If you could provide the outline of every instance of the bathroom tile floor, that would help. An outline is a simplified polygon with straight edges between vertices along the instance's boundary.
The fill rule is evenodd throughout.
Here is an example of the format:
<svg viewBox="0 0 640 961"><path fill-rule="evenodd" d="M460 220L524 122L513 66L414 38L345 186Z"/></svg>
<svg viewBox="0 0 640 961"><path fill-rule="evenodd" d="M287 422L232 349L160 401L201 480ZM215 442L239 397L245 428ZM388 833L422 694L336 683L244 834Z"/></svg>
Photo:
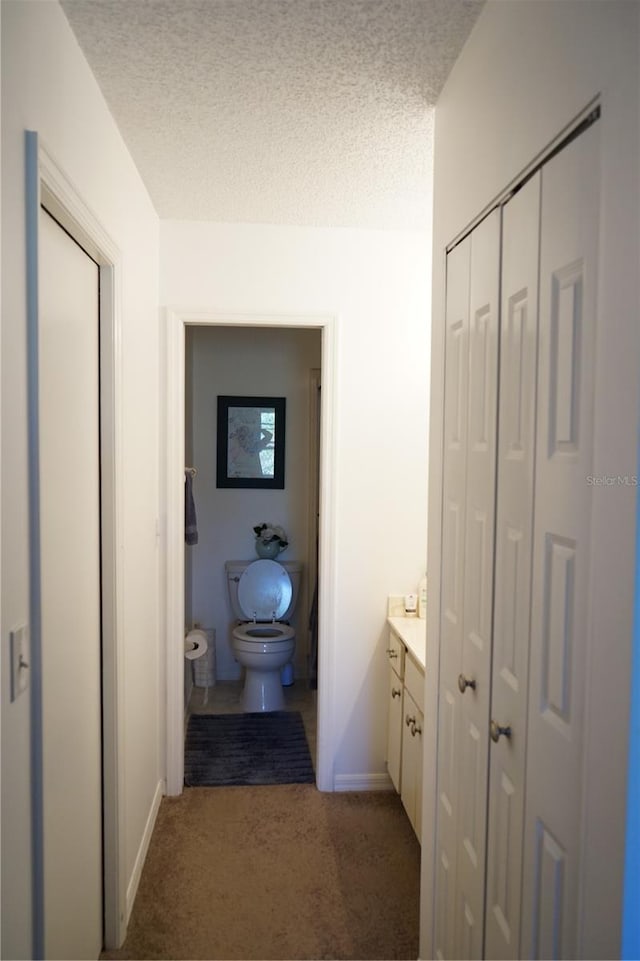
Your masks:
<svg viewBox="0 0 640 961"><path fill-rule="evenodd" d="M193 686L187 713L206 714L218 714L241 713L240 698L243 684L242 680L234 681L218 681L208 689ZM283 688L285 697L286 710L299 711L302 717L314 769L316 765L317 705L317 691L310 688L307 679L297 679L294 684Z"/></svg>

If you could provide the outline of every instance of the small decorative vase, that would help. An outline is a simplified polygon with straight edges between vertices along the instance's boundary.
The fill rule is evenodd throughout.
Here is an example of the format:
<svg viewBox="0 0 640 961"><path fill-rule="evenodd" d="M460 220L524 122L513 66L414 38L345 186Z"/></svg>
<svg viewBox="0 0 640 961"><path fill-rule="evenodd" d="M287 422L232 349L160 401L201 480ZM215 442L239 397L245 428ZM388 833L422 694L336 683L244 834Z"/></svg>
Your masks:
<svg viewBox="0 0 640 961"><path fill-rule="evenodd" d="M255 547L258 557L265 559L275 559L279 554L281 549L279 541L275 540L268 542L263 542L260 538L256 538Z"/></svg>

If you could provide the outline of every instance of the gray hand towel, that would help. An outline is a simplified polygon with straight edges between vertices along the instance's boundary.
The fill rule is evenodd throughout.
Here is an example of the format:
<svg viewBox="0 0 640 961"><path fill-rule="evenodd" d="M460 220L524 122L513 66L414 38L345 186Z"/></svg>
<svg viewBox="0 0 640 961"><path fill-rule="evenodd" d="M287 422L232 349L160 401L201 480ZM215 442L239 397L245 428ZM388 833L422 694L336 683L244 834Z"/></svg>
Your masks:
<svg viewBox="0 0 640 961"><path fill-rule="evenodd" d="M187 545L194 545L198 543L198 535L195 505L193 495L193 478L188 472L185 476L185 541Z"/></svg>

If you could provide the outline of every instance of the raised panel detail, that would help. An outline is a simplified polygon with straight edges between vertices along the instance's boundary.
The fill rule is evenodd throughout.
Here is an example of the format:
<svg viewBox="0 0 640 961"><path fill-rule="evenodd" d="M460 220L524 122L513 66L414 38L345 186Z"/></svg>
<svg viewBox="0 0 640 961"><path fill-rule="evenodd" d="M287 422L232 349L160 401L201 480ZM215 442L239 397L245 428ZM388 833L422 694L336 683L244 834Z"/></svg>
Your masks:
<svg viewBox="0 0 640 961"><path fill-rule="evenodd" d="M539 819L536 824L536 834L535 881L534 889L535 903L533 913L533 933L532 958L555 959L562 957L562 929L565 879L567 873L566 852L553 836L547 830Z"/></svg>
<svg viewBox="0 0 640 961"><path fill-rule="evenodd" d="M465 727L465 735L462 755L463 763L465 791L461 792L462 816L462 838L464 849L474 868L478 866L479 852L479 837L481 833L481 826L478 822L478 817L485 809L485 797L486 787L481 778L483 767L481 763L480 752L481 741L479 729L472 723L468 721Z"/></svg>
<svg viewBox="0 0 640 961"><path fill-rule="evenodd" d="M506 374L500 388L506 395L502 405L503 421L500 428L505 430L507 458L521 459L524 452L523 443L525 403L522 393L527 383L523 375L524 369L524 349L528 302L526 289L510 296L508 303L508 312L506 322L506 335L504 339L506 355L503 368Z"/></svg>
<svg viewBox="0 0 640 961"><path fill-rule="evenodd" d="M481 652L484 648L486 639L483 633L490 628L487 622L487 604L489 592L487 588L487 575L493 572L487 556L487 539L489 535L489 530L487 514L483 511L475 510L470 526L468 555L470 559L467 576L468 582L466 613L468 617L469 628L468 633L469 639Z"/></svg>
<svg viewBox="0 0 640 961"><path fill-rule="evenodd" d="M457 624L461 611L461 598L460 581L462 575L460 541L461 536L460 505L454 501L448 500L446 507L443 526L442 562L443 578L442 592L444 616L453 624Z"/></svg>
<svg viewBox="0 0 640 961"><path fill-rule="evenodd" d="M547 533L545 556L545 588L543 618L543 664L542 711L567 726L570 722L570 685L573 638L576 543Z"/></svg>
<svg viewBox="0 0 640 961"><path fill-rule="evenodd" d="M521 574L520 568L524 561L522 556L523 544L523 531L507 523L503 545L504 553L503 582L497 594L501 608L497 613L497 623L499 627L497 632L494 655L497 659L497 667L502 677L516 693L519 688L516 663L516 651L518 639L519 620L518 616L520 599L518 590Z"/></svg>
<svg viewBox="0 0 640 961"><path fill-rule="evenodd" d="M476 451L486 450L492 432L490 420L493 409L491 401L491 386L492 340L490 336L490 328L491 316L490 305L486 305L476 311L472 319L470 337L470 390L469 395L472 400L469 419L469 440L470 448Z"/></svg>
<svg viewBox="0 0 640 961"><path fill-rule="evenodd" d="M436 928L435 932L436 958L443 959L446 955L445 943L447 939L449 906L452 894L451 888L452 880L449 860L445 850L441 848L439 853L437 870L438 874L437 885Z"/></svg>
<svg viewBox="0 0 640 961"><path fill-rule="evenodd" d="M448 378L451 391L450 395L451 413L451 432L448 443L451 448L458 449L461 443L462 431L462 419L464 412L463 390L466 376L464 342L464 322L460 320L450 325L450 339L447 347L449 362Z"/></svg>
<svg viewBox="0 0 640 961"><path fill-rule="evenodd" d="M510 877L509 869L513 862L510 849L513 827L513 810L515 789L511 779L502 771L498 791L497 818L492 825L493 843L493 863L495 867L493 878L493 889L491 893L491 907L506 943L510 945L512 937L513 898L518 879Z"/></svg>
<svg viewBox="0 0 640 961"><path fill-rule="evenodd" d="M440 800L448 816L452 815L453 808L452 789L455 782L455 755L454 732L455 702L454 696L451 691L446 690L443 697L441 727L441 752L442 764L440 770Z"/></svg>
<svg viewBox="0 0 640 961"><path fill-rule="evenodd" d="M552 277L550 329L550 377L549 381L550 395L549 401L550 429L549 453L573 453L578 450L580 365L581 353L580 347L583 316L583 265L581 260L555 272Z"/></svg>
<svg viewBox="0 0 640 961"><path fill-rule="evenodd" d="M457 953L457 957L469 959L474 958L474 950L473 946L474 934L476 925L473 913L467 901L462 900L461 920L458 933L459 937L459 941Z"/></svg>

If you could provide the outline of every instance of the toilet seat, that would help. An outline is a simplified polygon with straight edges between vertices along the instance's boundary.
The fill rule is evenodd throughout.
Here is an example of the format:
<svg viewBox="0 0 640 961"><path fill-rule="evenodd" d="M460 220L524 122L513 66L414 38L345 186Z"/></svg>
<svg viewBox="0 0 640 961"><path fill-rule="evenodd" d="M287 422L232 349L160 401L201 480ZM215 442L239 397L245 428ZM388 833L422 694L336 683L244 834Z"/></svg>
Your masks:
<svg viewBox="0 0 640 961"><path fill-rule="evenodd" d="M249 622L277 622L289 608L291 601L293 588L289 574L282 565L272 560L262 559L249 564L240 577L238 588L238 600L241 611Z"/></svg>
<svg viewBox="0 0 640 961"><path fill-rule="evenodd" d="M295 636L295 630L288 625L277 622L259 623L247 622L239 625L232 632L234 637L238 640L268 644L278 643L278 641L287 641Z"/></svg>

